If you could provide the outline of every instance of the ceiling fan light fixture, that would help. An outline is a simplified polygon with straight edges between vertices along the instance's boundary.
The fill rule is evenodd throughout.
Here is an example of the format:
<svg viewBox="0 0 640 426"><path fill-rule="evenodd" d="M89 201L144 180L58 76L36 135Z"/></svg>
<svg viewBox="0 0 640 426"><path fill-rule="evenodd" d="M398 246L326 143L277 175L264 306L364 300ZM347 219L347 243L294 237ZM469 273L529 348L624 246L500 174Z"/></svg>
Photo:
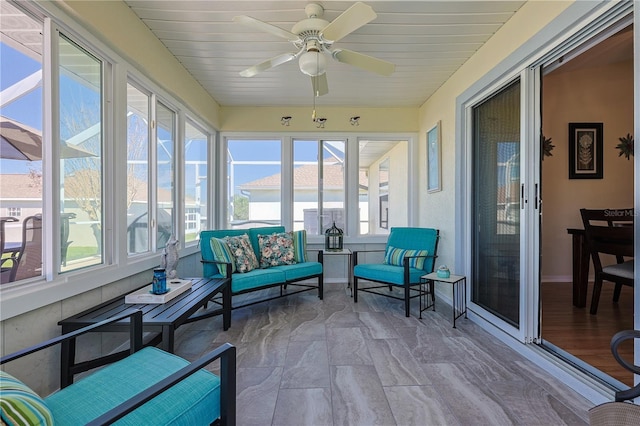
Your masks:
<svg viewBox="0 0 640 426"><path fill-rule="evenodd" d="M326 64L327 64L325 56L321 53L317 51L307 51L300 56L299 61L299 67L302 72L307 75L312 76L316 76L324 74L326 71Z"/></svg>

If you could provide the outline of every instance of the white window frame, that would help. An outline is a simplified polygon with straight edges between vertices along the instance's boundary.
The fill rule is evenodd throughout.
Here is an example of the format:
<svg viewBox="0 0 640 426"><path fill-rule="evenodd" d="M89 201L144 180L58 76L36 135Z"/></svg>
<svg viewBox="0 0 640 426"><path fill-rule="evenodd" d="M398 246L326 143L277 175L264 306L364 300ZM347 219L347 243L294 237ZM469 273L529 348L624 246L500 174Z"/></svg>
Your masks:
<svg viewBox="0 0 640 426"><path fill-rule="evenodd" d="M218 179L216 185L218 194L216 198L220 217L216 223L218 228L226 227L227 208L228 196L227 192L226 177L228 172L226 163L228 140L280 140L282 144L282 198L281 222L287 230L293 226L293 192L292 187L293 140L344 140L346 144L345 202L346 218L345 243L385 243L389 235L357 235L358 217L357 213L358 203L358 143L360 139L373 141L406 140L408 144L408 153L409 157L407 161L409 177L407 220L408 226L418 226L418 207L419 203L418 190L418 135L414 133L364 133L360 134L332 132L319 133L315 132L277 133L273 132L221 132L218 154L222 158L218 165L219 169ZM308 235L309 244L320 244L324 242L324 237L320 235Z"/></svg>

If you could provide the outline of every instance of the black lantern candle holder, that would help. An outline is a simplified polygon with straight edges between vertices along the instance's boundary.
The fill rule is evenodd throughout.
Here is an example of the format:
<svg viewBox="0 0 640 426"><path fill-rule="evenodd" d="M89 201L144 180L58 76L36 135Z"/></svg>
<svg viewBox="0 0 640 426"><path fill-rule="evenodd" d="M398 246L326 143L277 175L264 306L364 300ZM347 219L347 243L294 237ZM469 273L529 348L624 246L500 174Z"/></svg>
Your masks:
<svg viewBox="0 0 640 426"><path fill-rule="evenodd" d="M337 227L334 222L332 227L325 231L325 250L330 251L343 251L343 230Z"/></svg>

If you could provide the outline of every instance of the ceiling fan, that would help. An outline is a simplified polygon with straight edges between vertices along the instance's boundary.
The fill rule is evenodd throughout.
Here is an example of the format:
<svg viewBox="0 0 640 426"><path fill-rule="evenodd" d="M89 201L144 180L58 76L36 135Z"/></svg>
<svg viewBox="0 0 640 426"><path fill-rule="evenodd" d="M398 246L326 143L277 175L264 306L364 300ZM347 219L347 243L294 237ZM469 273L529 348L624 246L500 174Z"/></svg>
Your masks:
<svg viewBox="0 0 640 426"><path fill-rule="evenodd" d="M386 76L391 75L395 69L395 64L377 58L345 49L332 49L334 43L359 28L375 19L377 15L371 7L361 2L357 2L331 22L325 20L321 18L324 12L323 7L312 2L305 7L305 12L308 18L296 23L290 32L286 30L248 16L237 16L232 19L236 22L272 34L290 41L299 50L295 53L285 53L274 57L240 72L242 77L253 77L259 73L299 58L299 67L302 72L311 77L314 96L321 96L328 93L328 87L326 75L327 55L337 61L358 67L365 70Z"/></svg>

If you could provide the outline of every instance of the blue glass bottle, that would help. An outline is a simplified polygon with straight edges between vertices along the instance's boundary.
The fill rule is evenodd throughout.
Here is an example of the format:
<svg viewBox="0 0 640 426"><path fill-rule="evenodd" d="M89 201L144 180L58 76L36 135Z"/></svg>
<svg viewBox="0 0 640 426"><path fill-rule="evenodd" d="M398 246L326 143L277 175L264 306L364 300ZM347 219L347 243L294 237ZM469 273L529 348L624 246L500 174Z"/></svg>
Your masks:
<svg viewBox="0 0 640 426"><path fill-rule="evenodd" d="M164 268L154 268L154 274L152 284L152 294L163 294L167 292L166 276L166 272Z"/></svg>

